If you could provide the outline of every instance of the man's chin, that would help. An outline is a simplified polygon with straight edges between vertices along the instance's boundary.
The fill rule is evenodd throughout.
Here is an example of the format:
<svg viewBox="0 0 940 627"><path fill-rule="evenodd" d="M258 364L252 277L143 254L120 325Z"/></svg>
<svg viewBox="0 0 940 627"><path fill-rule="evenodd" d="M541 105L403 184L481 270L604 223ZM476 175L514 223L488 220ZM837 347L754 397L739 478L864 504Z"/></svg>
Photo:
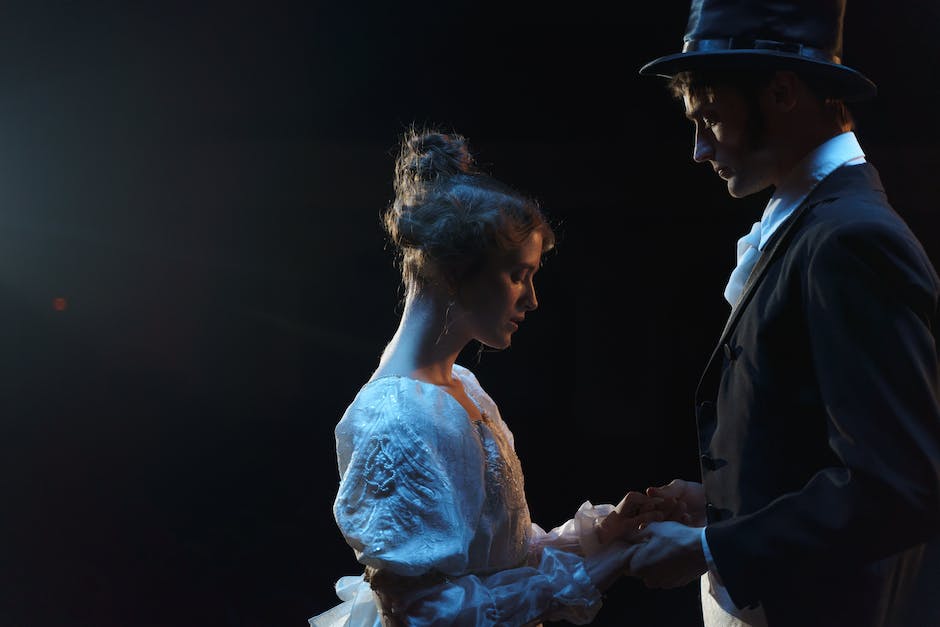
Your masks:
<svg viewBox="0 0 940 627"><path fill-rule="evenodd" d="M735 182L734 179L730 179L727 186L729 195L734 198L743 198L760 192L769 187L769 185L765 186L740 184Z"/></svg>

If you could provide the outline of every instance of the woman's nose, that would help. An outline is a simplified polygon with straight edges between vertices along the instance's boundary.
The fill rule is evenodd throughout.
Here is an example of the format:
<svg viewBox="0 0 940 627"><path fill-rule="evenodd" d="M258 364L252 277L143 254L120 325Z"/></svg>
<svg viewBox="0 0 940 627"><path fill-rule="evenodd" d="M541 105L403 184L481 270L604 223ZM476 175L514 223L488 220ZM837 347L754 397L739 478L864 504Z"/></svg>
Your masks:
<svg viewBox="0 0 940 627"><path fill-rule="evenodd" d="M526 306L528 310L535 310L538 306L538 302L534 285L530 285L528 292L527 290Z"/></svg>

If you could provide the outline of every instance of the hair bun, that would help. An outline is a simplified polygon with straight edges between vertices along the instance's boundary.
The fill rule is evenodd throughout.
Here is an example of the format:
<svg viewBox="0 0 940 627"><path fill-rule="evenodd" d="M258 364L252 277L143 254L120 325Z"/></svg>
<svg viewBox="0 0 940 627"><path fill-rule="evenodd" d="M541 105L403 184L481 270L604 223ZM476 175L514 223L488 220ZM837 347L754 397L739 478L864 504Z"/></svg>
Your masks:
<svg viewBox="0 0 940 627"><path fill-rule="evenodd" d="M420 130L412 126L400 139L399 153L395 162L395 198L382 214L384 227L396 251L405 285L412 289L442 276L456 280L463 277L491 255L519 247L531 233L537 230L542 234L542 253L554 246L554 234L535 200L496 179L478 167L464 136L426 127Z"/></svg>
<svg viewBox="0 0 940 627"><path fill-rule="evenodd" d="M474 159L470 152L467 140L459 134L448 134L435 130L418 130L413 128L406 133L401 142L401 150L396 162L395 181L396 193L400 196L415 197L423 187L440 179L463 174L472 174L477 172Z"/></svg>

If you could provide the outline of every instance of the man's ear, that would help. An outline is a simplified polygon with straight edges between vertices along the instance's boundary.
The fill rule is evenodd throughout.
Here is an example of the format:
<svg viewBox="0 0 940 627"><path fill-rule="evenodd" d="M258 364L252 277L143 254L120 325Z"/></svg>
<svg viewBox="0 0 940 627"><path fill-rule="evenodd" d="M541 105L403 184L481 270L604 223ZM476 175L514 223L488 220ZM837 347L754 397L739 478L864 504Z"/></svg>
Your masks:
<svg viewBox="0 0 940 627"><path fill-rule="evenodd" d="M781 70L776 72L767 86L764 92L767 99L767 105L780 112L788 112L795 108L799 100L802 83L798 76L792 71Z"/></svg>

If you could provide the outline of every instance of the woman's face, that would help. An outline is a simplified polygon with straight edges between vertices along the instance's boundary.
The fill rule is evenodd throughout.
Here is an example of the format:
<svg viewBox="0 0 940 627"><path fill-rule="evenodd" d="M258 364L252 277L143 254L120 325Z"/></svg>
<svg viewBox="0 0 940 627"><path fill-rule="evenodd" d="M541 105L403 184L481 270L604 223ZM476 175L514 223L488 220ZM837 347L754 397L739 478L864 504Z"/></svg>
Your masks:
<svg viewBox="0 0 940 627"><path fill-rule="evenodd" d="M536 309L538 305L533 279L540 266L542 254L543 237L540 232L534 230L518 248L491 259L475 274L463 284L459 292L459 302L465 312L466 330L473 338L490 347L500 349L510 347L512 334L516 331L524 320L527 312Z"/></svg>

